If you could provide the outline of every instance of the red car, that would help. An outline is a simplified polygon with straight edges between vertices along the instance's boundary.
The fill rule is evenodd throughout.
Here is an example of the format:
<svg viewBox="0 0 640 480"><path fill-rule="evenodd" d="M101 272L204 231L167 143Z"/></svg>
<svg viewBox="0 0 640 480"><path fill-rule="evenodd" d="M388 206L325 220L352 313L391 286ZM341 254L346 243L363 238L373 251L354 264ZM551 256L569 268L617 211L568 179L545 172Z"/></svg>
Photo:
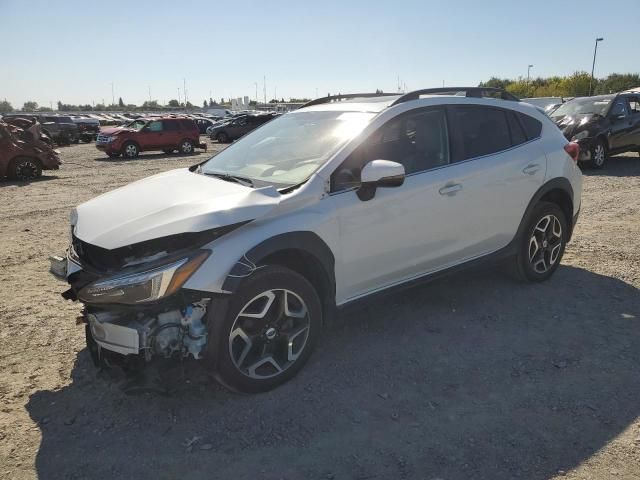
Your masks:
<svg viewBox="0 0 640 480"><path fill-rule="evenodd" d="M140 119L136 120L123 127L119 127L102 129L96 140L96 148L105 152L108 156L113 158L122 155L127 158L136 158L141 151L163 151L168 154L176 150L184 154L193 153L195 148L201 148L206 150L206 144L199 141L199 130L195 122L189 118L171 117L162 117L164 118Z"/></svg>
<svg viewBox="0 0 640 480"><path fill-rule="evenodd" d="M44 143L38 140L34 140L21 129L0 121L0 177L8 177L12 179L25 181L40 177L43 170L58 169L61 163L57 152Z"/></svg>

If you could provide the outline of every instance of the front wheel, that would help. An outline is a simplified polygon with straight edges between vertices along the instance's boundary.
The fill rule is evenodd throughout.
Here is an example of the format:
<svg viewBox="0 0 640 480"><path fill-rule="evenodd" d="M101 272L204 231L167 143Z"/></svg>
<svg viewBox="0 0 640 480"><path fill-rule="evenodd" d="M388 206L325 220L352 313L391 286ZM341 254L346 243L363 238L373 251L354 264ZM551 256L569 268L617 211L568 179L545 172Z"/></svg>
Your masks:
<svg viewBox="0 0 640 480"><path fill-rule="evenodd" d="M132 159L137 157L139 153L139 149L137 145L133 142L129 142L124 145L122 151L123 149L123 153L122 153L124 157Z"/></svg>
<svg viewBox="0 0 640 480"><path fill-rule="evenodd" d="M544 281L551 277L560 264L566 245L568 230L564 212L558 205L548 202L541 202L534 209L528 220L527 226L521 239L518 253L516 257L517 271L523 280L534 282Z"/></svg>
<svg viewBox="0 0 640 480"><path fill-rule="evenodd" d="M601 169L604 167L607 156L607 152L606 147L602 139L595 140L596 141L591 149L591 159L589 162L589 166L596 169Z"/></svg>
<svg viewBox="0 0 640 480"><path fill-rule="evenodd" d="M216 138L219 143L227 143L229 140L229 138L227 134L223 132L221 132L217 134Z"/></svg>
<svg viewBox="0 0 640 480"><path fill-rule="evenodd" d="M223 318L217 318L210 322L212 344L208 346L207 357L215 359L216 377L221 383L234 390L247 393L263 392L273 389L295 376L309 358L317 341L322 323L322 309L318 294L306 278L291 270L281 266L272 265L260 268L244 281L232 298Z"/></svg>
<svg viewBox="0 0 640 480"><path fill-rule="evenodd" d="M9 167L8 176L12 179L23 181L29 181L40 177L42 173L42 167L40 161L37 159L29 157L18 157L12 161Z"/></svg>

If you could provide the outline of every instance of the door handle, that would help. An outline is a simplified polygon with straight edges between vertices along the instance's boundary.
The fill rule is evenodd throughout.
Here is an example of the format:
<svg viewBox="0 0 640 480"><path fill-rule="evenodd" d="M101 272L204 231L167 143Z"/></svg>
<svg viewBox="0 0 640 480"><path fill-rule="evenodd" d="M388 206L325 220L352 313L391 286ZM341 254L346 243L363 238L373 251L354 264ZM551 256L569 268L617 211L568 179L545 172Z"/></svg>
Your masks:
<svg viewBox="0 0 640 480"><path fill-rule="evenodd" d="M525 174L529 175L533 175L539 171L541 167L537 164L531 164L527 166L521 171Z"/></svg>
<svg viewBox="0 0 640 480"><path fill-rule="evenodd" d="M458 191L462 190L462 185L460 184L448 184L438 190L441 195L454 196Z"/></svg>

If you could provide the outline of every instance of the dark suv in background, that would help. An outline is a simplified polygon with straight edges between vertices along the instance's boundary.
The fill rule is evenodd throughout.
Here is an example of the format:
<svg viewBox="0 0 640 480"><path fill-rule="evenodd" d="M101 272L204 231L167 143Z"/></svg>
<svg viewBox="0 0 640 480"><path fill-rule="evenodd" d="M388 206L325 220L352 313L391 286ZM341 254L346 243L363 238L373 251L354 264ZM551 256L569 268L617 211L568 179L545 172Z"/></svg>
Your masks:
<svg viewBox="0 0 640 480"><path fill-rule="evenodd" d="M245 115L239 116L213 128L209 137L216 140L221 143L226 143L237 139L243 136L277 116L277 114L269 113L268 114L252 115Z"/></svg>
<svg viewBox="0 0 640 480"><path fill-rule="evenodd" d="M594 168L603 168L608 155L633 151L640 152L640 92L624 92L623 93L588 97L581 97L573 99L563 104L551 113L551 117L562 131L567 140L577 142L580 146L580 154L579 161L584 162Z"/></svg>
<svg viewBox="0 0 640 480"><path fill-rule="evenodd" d="M164 118L140 119L136 120L123 127L103 128L96 140L96 148L106 153L110 157L114 158L122 155L127 158L136 158L141 151L152 151L156 150L171 153L177 150L184 154L192 153L196 147L206 150L206 144L199 141L199 129L192 119L176 117L162 117Z"/></svg>

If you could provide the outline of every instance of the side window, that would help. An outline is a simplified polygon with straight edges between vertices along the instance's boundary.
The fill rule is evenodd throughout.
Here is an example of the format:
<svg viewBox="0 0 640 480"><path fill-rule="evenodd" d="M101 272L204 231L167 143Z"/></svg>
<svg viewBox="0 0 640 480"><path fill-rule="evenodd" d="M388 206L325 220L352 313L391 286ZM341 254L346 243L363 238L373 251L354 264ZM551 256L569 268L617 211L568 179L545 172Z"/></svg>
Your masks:
<svg viewBox="0 0 640 480"><path fill-rule="evenodd" d="M184 119L186 120L180 120L180 124L182 128L182 130L194 130L195 128L192 123L188 120Z"/></svg>
<svg viewBox="0 0 640 480"><path fill-rule="evenodd" d="M332 178L332 191L340 191L356 186L360 183L360 171L370 161L380 159L393 161L403 165L407 175L424 171L449 164L450 160L447 121L444 109L429 109L403 114L391 120L369 136L343 163L336 171Z"/></svg>
<svg viewBox="0 0 640 480"><path fill-rule="evenodd" d="M511 136L512 145L516 146L526 142L527 138L518 118L514 112L510 111L507 114L508 123Z"/></svg>
<svg viewBox="0 0 640 480"><path fill-rule="evenodd" d="M148 126L150 131L154 132L158 132L163 130L162 122L160 121L151 121Z"/></svg>
<svg viewBox="0 0 640 480"><path fill-rule="evenodd" d="M175 131L179 130L179 128L178 121L174 120L164 120L163 123L163 129L166 131Z"/></svg>
<svg viewBox="0 0 640 480"><path fill-rule="evenodd" d="M520 113L518 115L525 130L526 135L528 140L531 140L540 137L542 129L542 123L539 121L528 115Z"/></svg>
<svg viewBox="0 0 640 480"><path fill-rule="evenodd" d="M503 151L511 147L511 139L505 112L499 109L471 106L469 107L454 107L456 122L463 148L463 155L461 160L469 159Z"/></svg>
<svg viewBox="0 0 640 480"><path fill-rule="evenodd" d="M630 109L631 114L640 114L640 97L628 97L629 111Z"/></svg>
<svg viewBox="0 0 640 480"><path fill-rule="evenodd" d="M625 116L627 115L627 111L624 99L618 99L611 109L610 116L611 117L615 118L621 116Z"/></svg>

